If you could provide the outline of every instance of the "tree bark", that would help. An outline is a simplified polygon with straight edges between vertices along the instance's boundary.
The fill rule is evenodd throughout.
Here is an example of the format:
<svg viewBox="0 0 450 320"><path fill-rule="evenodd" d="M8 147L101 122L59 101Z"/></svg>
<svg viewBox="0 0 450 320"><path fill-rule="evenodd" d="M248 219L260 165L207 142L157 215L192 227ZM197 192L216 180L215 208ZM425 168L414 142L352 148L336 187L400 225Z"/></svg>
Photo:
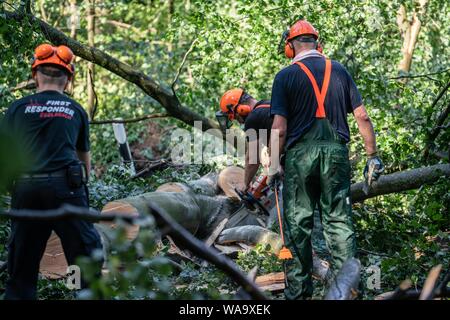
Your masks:
<svg viewBox="0 0 450 320"><path fill-rule="evenodd" d="M418 188L423 185L433 183L441 177L450 177L450 164L439 164L432 166L398 172L387 175L382 175L379 180L373 183L367 195L364 193L363 189L364 183L362 182L352 184L351 188L352 202L359 202L369 198L375 197L381 195L400 192Z"/></svg>
<svg viewBox="0 0 450 320"><path fill-rule="evenodd" d="M360 280L361 265L359 260L354 258L350 258L345 262L333 281L324 299L327 300L350 300L355 298Z"/></svg>
<svg viewBox="0 0 450 320"><path fill-rule="evenodd" d="M426 12L426 7L429 0L419 0L419 11L413 13L412 20L410 21L408 20L407 13L405 6L402 4L399 9L397 15L397 23L402 35L403 39L402 53L403 55L402 59L399 64L398 69L401 72L407 73L410 71L413 54L418 38L419 33L421 28L421 22L420 18L424 16Z"/></svg>
<svg viewBox="0 0 450 320"><path fill-rule="evenodd" d="M88 113L90 117L90 121L94 119L96 110L96 98L94 89L95 73L95 64L89 61L87 71L87 79L88 101ZM95 0L87 0L87 8L88 6L87 15L87 26L88 40L88 44L91 48L95 46Z"/></svg>
<svg viewBox="0 0 450 320"><path fill-rule="evenodd" d="M76 40L77 32L76 32L78 27L79 21L78 10L77 5L77 1L75 0L70 0L70 11L71 15L70 20L70 37Z"/></svg>
<svg viewBox="0 0 450 320"><path fill-rule="evenodd" d="M149 209L152 215L156 218L157 224L160 229L166 229L168 234L175 240L183 244L184 247L196 255L215 265L218 268L224 272L245 290L253 299L262 300L266 300L267 298L253 281L249 280L245 274L229 259L221 255L219 255L212 249L199 240L195 238L176 222L162 209L154 205L149 205Z"/></svg>

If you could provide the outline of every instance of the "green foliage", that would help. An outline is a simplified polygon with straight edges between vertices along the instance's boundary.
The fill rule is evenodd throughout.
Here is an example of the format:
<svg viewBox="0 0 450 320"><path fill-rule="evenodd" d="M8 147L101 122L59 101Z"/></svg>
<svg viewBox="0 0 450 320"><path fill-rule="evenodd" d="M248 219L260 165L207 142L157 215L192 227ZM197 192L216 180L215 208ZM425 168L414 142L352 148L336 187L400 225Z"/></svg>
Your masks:
<svg viewBox="0 0 450 320"><path fill-rule="evenodd" d="M317 27L327 56L340 62L348 69L357 84L374 125L380 152L388 173L447 161L432 156L427 160L422 157L428 135L434 127L438 115L448 104L448 91L434 107L432 101L450 79L450 63L450 10L448 1L429 1L425 17L420 17L422 24L409 75L436 74L401 81L396 79L403 41L396 20L397 10L403 3L410 19L416 2L379 0L311 1L289 0L175 1L174 14L169 12L167 1L120 1L104 0L97 6L96 47L144 72L164 86L170 86L185 54L196 39L192 53L188 56L176 86L177 95L184 105L199 113L212 118L223 92L232 87L242 86L258 99L270 98L272 82L276 73L290 62L276 52L282 31L299 16L305 17ZM442 180L432 186L425 186L417 190L379 197L355 206L355 223L359 247L381 254L360 255L364 266L375 264L382 267L382 291L393 290L404 278L411 278L421 286L429 268L438 263L449 266L449 250L434 238L448 239L450 203L449 182ZM99 210L109 201L154 190L159 185L166 182L192 180L221 165L180 167L170 167L145 179L130 179L130 171L120 166L116 143L111 125L90 126L94 167L99 175L90 182L91 206ZM149 267L152 248L148 248L148 256L129 275L116 274L105 283L114 284L110 290L100 284L88 294L92 296L155 298L162 297L218 297L220 284L227 279L213 268L203 269L183 264L184 271L178 275L168 274L167 269L158 270L158 263ZM0 111L1 114L13 100L31 92L9 90L30 77L29 63L34 47L45 39L39 30L27 21L18 23L5 18L4 10L13 11L20 3L0 1ZM96 67L95 88L99 104L96 119L136 117L155 112L163 112L160 105L134 85L101 68ZM71 16L66 1L34 0L34 13L68 34L67 19ZM354 182L362 180L362 172L365 161L363 144L354 121L350 119L352 138L350 146ZM278 270L279 266L263 248L258 248L239 257L238 264L247 271L257 263L261 270ZM126 124L130 145L143 145L146 160L154 160L155 156L144 140L152 134L144 123ZM73 98L87 105L87 62L78 59ZM85 2L78 1L80 27L77 31L77 40L87 43ZM43 296L69 298L55 283L42 281L40 289ZM432 144L434 150L447 152L450 132L447 127ZM5 260L4 244L9 233L9 224L0 223L0 260ZM153 121L169 131L176 126L186 128L185 124L170 119ZM170 277L188 287L177 290L164 288ZM0 160L9 166L20 162L10 160L1 149ZM0 188L6 173L13 173L12 168L1 165ZM159 147L162 153L169 147L164 134ZM162 272L161 288L151 278ZM133 243L128 248L133 258L138 250ZM145 277L143 286L133 287L132 283ZM378 292L365 292L365 297L370 298ZM207 283L206 289L196 290L202 283ZM116 253L117 260L127 252ZM1 207L8 205L2 196Z"/></svg>
<svg viewBox="0 0 450 320"><path fill-rule="evenodd" d="M83 258L78 260L80 267L84 272L85 279L90 283L89 289L82 290L79 294L79 299L167 299L170 287L170 284L167 278L172 272L169 262L163 257L155 256L156 244L155 235L152 231L153 227L153 220L149 217L146 221L141 224L141 231L136 240L131 242L126 239L126 232L123 224L116 230L107 230L108 246L113 248L107 258L105 266L108 272L101 277L96 272L98 265L103 260L103 252L97 252L94 259Z"/></svg>
<svg viewBox="0 0 450 320"><path fill-rule="evenodd" d="M266 245L258 244L255 248L249 251L238 252L238 258L236 262L241 269L245 272L249 272L253 267L258 267L258 274L266 274L274 272L279 272L283 271L282 267L282 263L275 254L274 255L271 251L270 245Z"/></svg>

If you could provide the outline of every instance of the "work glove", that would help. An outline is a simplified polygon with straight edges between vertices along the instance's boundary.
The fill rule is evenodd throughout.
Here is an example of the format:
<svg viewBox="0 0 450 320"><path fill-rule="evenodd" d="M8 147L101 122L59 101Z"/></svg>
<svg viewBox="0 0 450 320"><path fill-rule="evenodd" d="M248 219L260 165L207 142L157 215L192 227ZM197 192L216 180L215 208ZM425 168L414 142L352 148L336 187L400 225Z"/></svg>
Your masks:
<svg viewBox="0 0 450 320"><path fill-rule="evenodd" d="M376 154L374 155L369 157L366 164L363 172L364 178L368 181L376 181L384 171L385 167L381 159ZM368 177L369 172L371 167L373 167L372 173L372 177Z"/></svg>

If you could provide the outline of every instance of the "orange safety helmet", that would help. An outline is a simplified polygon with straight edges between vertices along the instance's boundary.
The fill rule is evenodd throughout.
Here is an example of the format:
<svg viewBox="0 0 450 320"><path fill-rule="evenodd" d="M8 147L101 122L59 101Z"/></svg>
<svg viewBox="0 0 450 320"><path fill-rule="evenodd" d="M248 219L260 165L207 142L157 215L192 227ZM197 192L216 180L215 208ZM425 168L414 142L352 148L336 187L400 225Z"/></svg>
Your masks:
<svg viewBox="0 0 450 320"><path fill-rule="evenodd" d="M36 69L39 65L43 65L48 64L60 66L69 72L70 78L74 73L74 66L72 62L74 55L72 51L69 47L63 45L56 47L49 44L42 44L36 47L32 62L32 68L33 76L36 71Z"/></svg>
<svg viewBox="0 0 450 320"><path fill-rule="evenodd" d="M304 20L300 20L295 23L291 28L283 34L285 45L284 50L286 57L291 59L295 57L294 46L290 41L299 36L306 35L312 35L316 41L319 37L319 34L313 26L308 21Z"/></svg>
<svg viewBox="0 0 450 320"><path fill-rule="evenodd" d="M228 115L228 119L231 121L234 120L236 113L244 117L248 115L252 108L248 105L243 104L239 104L240 98L241 100L243 93L244 95L244 90L240 88L235 88L237 89L232 89L225 92L222 97L220 101L220 107L222 112Z"/></svg>

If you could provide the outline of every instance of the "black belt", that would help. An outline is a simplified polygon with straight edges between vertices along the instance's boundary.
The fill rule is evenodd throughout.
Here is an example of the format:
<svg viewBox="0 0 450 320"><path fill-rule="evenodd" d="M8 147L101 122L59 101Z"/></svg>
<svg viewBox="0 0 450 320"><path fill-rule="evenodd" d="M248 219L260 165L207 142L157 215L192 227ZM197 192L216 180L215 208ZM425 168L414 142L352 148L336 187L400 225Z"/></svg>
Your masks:
<svg viewBox="0 0 450 320"><path fill-rule="evenodd" d="M36 179L43 178L62 177L66 177L67 173L67 170L65 169L47 173L41 173L25 174L21 175L20 179Z"/></svg>

